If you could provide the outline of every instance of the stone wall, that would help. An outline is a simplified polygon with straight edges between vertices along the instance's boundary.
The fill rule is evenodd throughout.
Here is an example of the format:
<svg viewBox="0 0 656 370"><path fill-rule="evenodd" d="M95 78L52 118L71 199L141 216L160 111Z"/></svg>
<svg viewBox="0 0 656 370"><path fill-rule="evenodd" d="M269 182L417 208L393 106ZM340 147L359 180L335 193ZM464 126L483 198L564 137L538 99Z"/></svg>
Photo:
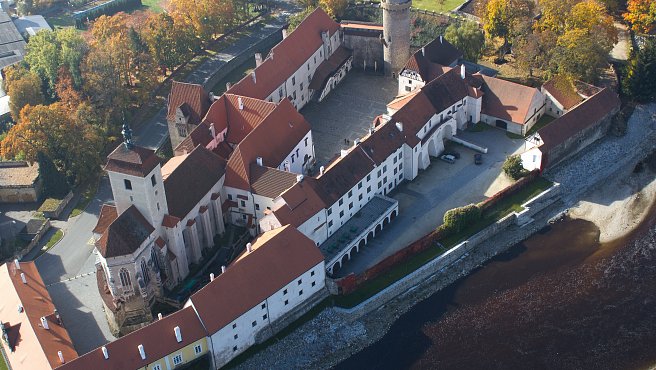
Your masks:
<svg viewBox="0 0 656 370"><path fill-rule="evenodd" d="M36 202L40 196L41 186L41 181L39 180L32 186L26 186L4 187L0 188L0 203L25 203Z"/></svg>
<svg viewBox="0 0 656 370"><path fill-rule="evenodd" d="M344 45L353 50L353 62L352 67L357 70L364 70L382 73L384 64L383 55L383 46L379 36L383 33L375 31L368 32L358 32L357 34L348 32L344 32Z"/></svg>

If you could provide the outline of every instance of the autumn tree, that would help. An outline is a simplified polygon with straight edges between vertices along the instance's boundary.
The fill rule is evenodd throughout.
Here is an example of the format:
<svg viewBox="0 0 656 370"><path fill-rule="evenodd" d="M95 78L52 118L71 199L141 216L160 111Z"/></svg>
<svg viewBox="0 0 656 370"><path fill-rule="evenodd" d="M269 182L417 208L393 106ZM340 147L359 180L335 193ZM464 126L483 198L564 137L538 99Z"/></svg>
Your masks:
<svg viewBox="0 0 656 370"><path fill-rule="evenodd" d="M633 31L641 33L650 33L656 31L656 2L653 0L629 0L627 4L627 11L623 15L624 19L631 24Z"/></svg>
<svg viewBox="0 0 656 370"><path fill-rule="evenodd" d="M82 103L82 97L79 91L75 88L73 79L71 74L69 70L65 67L61 67L58 72L57 82L55 87L55 91L59 101L70 109L74 109Z"/></svg>
<svg viewBox="0 0 656 370"><path fill-rule="evenodd" d="M151 54L158 66L166 73L167 69L172 69L189 59L198 45L195 44L196 39L188 32L184 28L176 26L172 17L165 13L159 13L148 18L142 31L143 40L145 41Z"/></svg>
<svg viewBox="0 0 656 370"><path fill-rule="evenodd" d="M84 39L79 35L75 29L69 27L52 31L46 30L40 31L35 35L31 36L27 45L25 59L31 70L39 75L46 82L50 92L54 92L59 67L66 66L70 72L77 86L81 85L81 79L80 64L87 51L87 45Z"/></svg>
<svg viewBox="0 0 656 370"><path fill-rule="evenodd" d="M42 195L47 198L56 198L61 199L69 192L70 188L65 177L56 167L51 159L41 151L38 151L36 157L39 164L39 176L43 181Z"/></svg>
<svg viewBox="0 0 656 370"><path fill-rule="evenodd" d="M629 96L641 102L645 102L656 99L656 40L649 40L637 51L633 51L626 68L626 72L622 82L623 91Z"/></svg>
<svg viewBox="0 0 656 370"><path fill-rule="evenodd" d="M319 5L331 18L336 19L342 16L348 5L348 0L320 0Z"/></svg>
<svg viewBox="0 0 656 370"><path fill-rule="evenodd" d="M510 38L514 37L516 27L523 19L532 15L533 7L533 2L529 0L489 0L485 6L483 19L485 32L492 37L499 37L504 39L504 48L508 43Z"/></svg>
<svg viewBox="0 0 656 370"><path fill-rule="evenodd" d="M485 37L482 31L476 22L465 21L459 25L454 23L453 23L447 27L444 37L459 50L463 52L465 60L476 62L481 57L483 48L485 44Z"/></svg>
<svg viewBox="0 0 656 370"><path fill-rule="evenodd" d="M20 112L25 106L43 104L45 101L42 91L42 83L40 78L34 73L27 73L14 80L9 83L7 93L11 98L9 102L10 113L13 120L17 122L20 117Z"/></svg>
<svg viewBox="0 0 656 370"><path fill-rule="evenodd" d="M99 170L101 161L100 156L103 140L98 129L93 126L84 124L71 118L69 110L60 103L55 103L48 106L41 105L25 107L21 112L20 121L9 130L6 137L0 144L0 156L7 159L20 157L33 161L37 160L37 153L42 152L52 160L58 169L70 179L72 183L77 184L90 180Z"/></svg>
<svg viewBox="0 0 656 370"><path fill-rule="evenodd" d="M224 33L233 24L234 12L232 0L170 0L167 11L174 20L176 26L182 27L192 30L202 43L206 44L213 40L215 36Z"/></svg>

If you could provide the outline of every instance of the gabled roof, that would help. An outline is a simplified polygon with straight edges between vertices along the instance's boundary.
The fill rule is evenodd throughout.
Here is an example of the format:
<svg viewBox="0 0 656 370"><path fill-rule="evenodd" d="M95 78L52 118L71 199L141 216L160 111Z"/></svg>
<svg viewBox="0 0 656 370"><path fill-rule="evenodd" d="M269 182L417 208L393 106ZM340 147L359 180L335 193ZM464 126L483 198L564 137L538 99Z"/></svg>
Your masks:
<svg viewBox="0 0 656 370"><path fill-rule="evenodd" d="M118 216L117 210L115 206L107 204L103 204L100 213L99 218L95 227L93 230L93 233L98 234L102 234L106 231L110 224L114 222Z"/></svg>
<svg viewBox="0 0 656 370"><path fill-rule="evenodd" d="M405 133L400 131L396 126L395 122L391 121L377 127L376 127L374 132L363 139L360 146L367 155L378 165L382 164L389 156L400 148L401 148L405 140Z"/></svg>
<svg viewBox="0 0 656 370"><path fill-rule="evenodd" d="M4 347L4 352L12 369L16 370L49 369L58 367L61 363L57 351L61 351L66 362L71 361L78 356L71 339L63 323L54 315L55 307L34 262L19 262L20 269L16 269L15 263L11 262L0 266L0 320L4 325L7 332L10 345L14 347L14 352L10 351L4 340L0 339L0 346ZM45 317L49 329L45 329L41 323L41 317ZM26 283L21 281L21 272L25 275ZM21 305L23 312L18 312Z"/></svg>
<svg viewBox="0 0 656 370"><path fill-rule="evenodd" d="M186 307L129 334L119 338L105 345L109 357L106 360L100 347L60 367L61 370L116 369L140 369L197 341L207 336L206 332L192 307ZM179 327L181 333L182 341L178 343L175 334L175 327ZM139 344L143 345L146 359L142 361L138 348Z"/></svg>
<svg viewBox="0 0 656 370"><path fill-rule="evenodd" d="M317 8L300 23L297 28L271 50L268 56L260 66L256 67L253 73L245 77L229 89L229 93L252 97L264 100L304 64L322 44L321 32L329 31L330 37L338 31L340 26L325 13L321 8ZM255 79L252 78L255 73Z"/></svg>
<svg viewBox="0 0 656 370"><path fill-rule="evenodd" d="M164 182L164 184L169 214L178 218L183 219L198 203L219 181L225 173L226 162L215 154L204 147L199 145L190 153L186 155L182 161L168 161L161 170L165 173L169 173Z"/></svg>
<svg viewBox="0 0 656 370"><path fill-rule="evenodd" d="M253 193L259 195L274 199L282 194L286 190L292 187L297 182L297 175L293 173L255 164L250 164L250 186Z"/></svg>
<svg viewBox="0 0 656 370"><path fill-rule="evenodd" d="M115 219L107 228L96 244L97 249L103 257L107 258L127 255L131 254L138 249L145 240L152 234L155 229L145 218L133 204Z"/></svg>
<svg viewBox="0 0 656 370"><path fill-rule="evenodd" d="M457 49L441 36L426 44L423 48L416 51L408 60L404 68L410 70L417 72L421 76L423 81L428 82L447 72L452 64L458 62L463 56L462 52Z"/></svg>
<svg viewBox="0 0 656 370"><path fill-rule="evenodd" d="M326 84L328 80L352 55L353 51L341 45L335 51L328 59L322 62L316 70L309 85L309 88L319 92Z"/></svg>
<svg viewBox="0 0 656 370"><path fill-rule="evenodd" d="M320 195L327 206L330 206L345 194L375 168L375 163L365 152L360 145L353 147L344 157L339 157L326 168L324 173L317 178L320 184L322 191Z"/></svg>
<svg viewBox="0 0 656 370"><path fill-rule="evenodd" d="M538 89L496 78L483 75L479 75L484 82L483 89L484 96L482 104L481 113L494 117L503 119L520 124L524 124L534 113L529 111L532 102L536 95L541 95Z"/></svg>
<svg viewBox="0 0 656 370"><path fill-rule="evenodd" d="M318 180L310 177L304 179L285 191L281 196L285 203L275 208L273 213L278 221L283 225L291 225L297 228L322 209L327 206L323 198L323 190Z"/></svg>
<svg viewBox="0 0 656 370"><path fill-rule="evenodd" d="M160 160L153 150L144 148L136 145L129 150L123 142L114 151L107 156L108 160L104 170L136 176L144 177L148 175L156 166L160 164Z"/></svg>
<svg viewBox="0 0 656 370"><path fill-rule="evenodd" d="M605 117L620 106L620 101L618 95L606 87L598 93L589 98L565 114L538 130L538 134L543 143L540 147L541 152L547 152L556 146L562 143L577 133L591 126Z"/></svg>
<svg viewBox="0 0 656 370"><path fill-rule="evenodd" d="M420 89L416 89L404 95L398 96L391 101L387 104L387 108L397 111L411 100L415 95L421 91Z"/></svg>
<svg viewBox="0 0 656 370"><path fill-rule="evenodd" d="M0 69L18 62L22 60L25 53L25 49L26 43L9 15L0 8Z"/></svg>
<svg viewBox="0 0 656 370"><path fill-rule="evenodd" d="M250 190L250 165L256 163L257 157L262 157L264 166L277 168L286 157L307 134L311 129L309 124L287 99L283 99L268 116L263 119L236 147L228 160L225 185L245 190Z"/></svg>
<svg viewBox="0 0 656 370"><path fill-rule="evenodd" d="M220 98L213 102L201 124L196 127L175 149L176 152L181 152L185 150L190 153L197 145L207 146L213 139L210 127L213 126L214 134L218 135L222 132L227 129L227 134L224 140L234 145L239 143L276 108L276 104L257 99L229 94L223 94ZM243 109L239 109L239 102L240 98L243 105Z"/></svg>
<svg viewBox="0 0 656 370"><path fill-rule="evenodd" d="M210 335L215 333L232 322L250 309L259 305L270 296L324 260L323 256L313 241L291 226L286 226L261 234L252 244L252 252L242 255L227 268L226 272L221 274L196 293L191 296L190 300Z"/></svg>
<svg viewBox="0 0 656 370"><path fill-rule="evenodd" d="M210 99L208 94L201 85L172 81L171 91L168 97L168 108L167 119L172 121L175 117L177 108L181 108L188 119L188 124L198 124L206 113L210 105Z"/></svg>
<svg viewBox="0 0 656 370"><path fill-rule="evenodd" d="M584 100L577 92L573 83L568 77L557 75L544 84L542 88L547 92L567 110L571 109L574 106Z"/></svg>

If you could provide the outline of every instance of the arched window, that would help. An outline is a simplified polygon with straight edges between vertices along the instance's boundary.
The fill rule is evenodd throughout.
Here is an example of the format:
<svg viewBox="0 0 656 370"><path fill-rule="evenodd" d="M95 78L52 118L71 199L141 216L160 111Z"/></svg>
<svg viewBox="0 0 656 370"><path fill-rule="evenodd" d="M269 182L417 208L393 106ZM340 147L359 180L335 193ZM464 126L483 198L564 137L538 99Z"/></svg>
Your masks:
<svg viewBox="0 0 656 370"><path fill-rule="evenodd" d="M152 247L151 252L151 259L153 262L158 271L160 270L160 263L158 253L156 249Z"/></svg>
<svg viewBox="0 0 656 370"><path fill-rule="evenodd" d="M143 278L145 284L148 284L150 280L150 278L147 265L145 259L142 259L141 264L141 270Z"/></svg>
<svg viewBox="0 0 656 370"><path fill-rule="evenodd" d="M120 280L123 287L130 288L131 286L131 280L129 272L124 268L122 268L119 273Z"/></svg>

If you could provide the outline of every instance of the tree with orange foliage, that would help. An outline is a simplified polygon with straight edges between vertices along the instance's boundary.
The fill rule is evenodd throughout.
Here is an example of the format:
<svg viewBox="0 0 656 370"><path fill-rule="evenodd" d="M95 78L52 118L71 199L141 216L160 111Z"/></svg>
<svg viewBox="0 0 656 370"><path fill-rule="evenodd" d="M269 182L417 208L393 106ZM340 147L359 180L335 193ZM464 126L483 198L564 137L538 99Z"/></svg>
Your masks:
<svg viewBox="0 0 656 370"><path fill-rule="evenodd" d="M320 7L330 16L334 19L342 16L348 5L348 0L320 0L319 3Z"/></svg>
<svg viewBox="0 0 656 370"><path fill-rule="evenodd" d="M218 35L222 34L233 24L234 16L234 10L232 0L170 0L167 10L169 15L172 17L176 26L185 28L191 30L200 40L205 45L211 41Z"/></svg>
<svg viewBox="0 0 656 370"><path fill-rule="evenodd" d="M631 24L633 31L641 33L651 33L656 31L656 1L652 0L629 0L627 4L627 12L622 15L624 19Z"/></svg>

